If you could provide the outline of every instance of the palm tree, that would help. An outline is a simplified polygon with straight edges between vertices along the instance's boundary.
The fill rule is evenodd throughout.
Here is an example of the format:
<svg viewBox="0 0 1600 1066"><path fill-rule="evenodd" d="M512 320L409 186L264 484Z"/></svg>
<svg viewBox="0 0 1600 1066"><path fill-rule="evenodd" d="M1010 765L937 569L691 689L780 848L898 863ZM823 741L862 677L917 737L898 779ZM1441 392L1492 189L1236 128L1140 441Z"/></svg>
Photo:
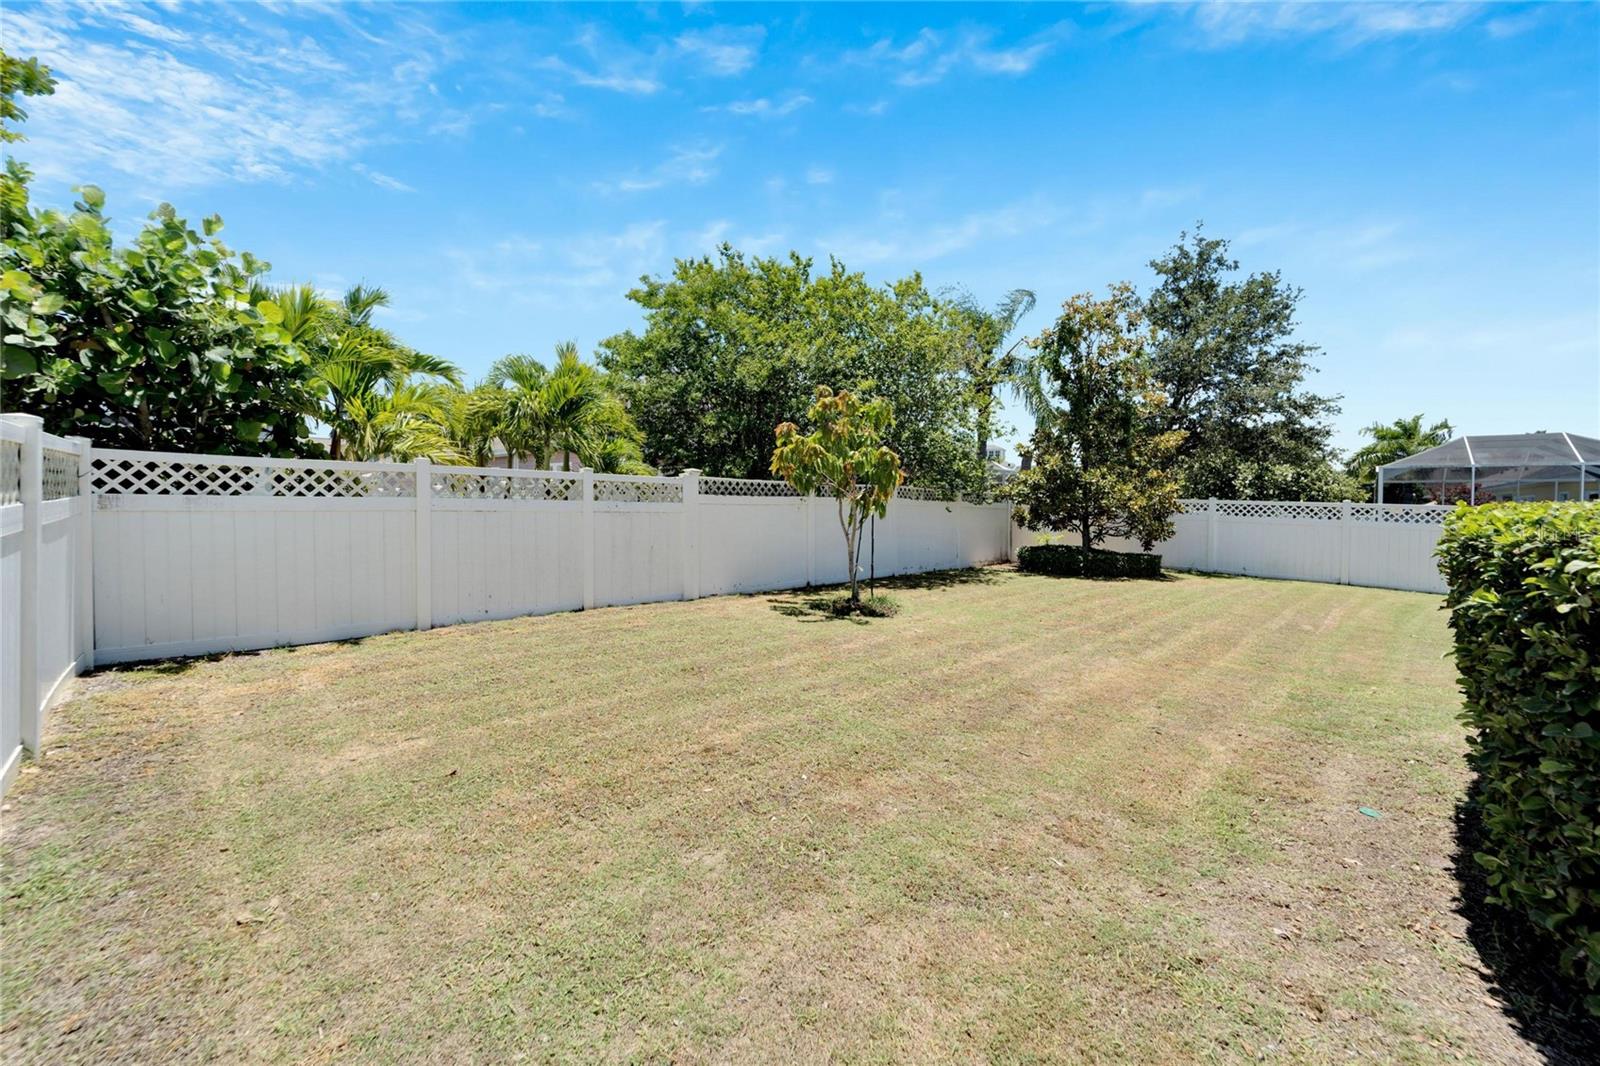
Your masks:
<svg viewBox="0 0 1600 1066"><path fill-rule="evenodd" d="M1018 288L1012 291L992 310L979 307L967 293L957 294L950 305L961 335L961 359L974 399L977 416L977 451L980 464L986 464L989 439L992 430L999 391L1006 387L1021 397L1034 418L1047 417L1050 407L1029 357L1027 338L1019 338L1007 343L1017 324L1035 306L1036 296L1032 291Z"/></svg>
<svg viewBox="0 0 1600 1066"><path fill-rule="evenodd" d="M1424 414L1418 414L1412 417L1398 419L1389 424L1375 423L1363 428L1362 433L1373 438L1371 442L1355 452L1347 464L1348 472L1363 483L1369 496L1375 485L1377 468L1447 442L1453 434L1453 426L1445 419L1423 428Z"/></svg>
<svg viewBox="0 0 1600 1066"><path fill-rule="evenodd" d="M330 457L341 458L345 439L353 432L367 432L374 412L384 408L383 399L394 396L417 376L457 384L460 373L451 362L409 348L387 331L372 324L373 311L389 304L389 296L384 289L357 284L336 301L325 299L307 284L276 291L271 302L278 315L278 327L306 357L311 367L311 383L320 400L308 414L330 427ZM359 407L360 420L351 420Z"/></svg>
<svg viewBox="0 0 1600 1066"><path fill-rule="evenodd" d="M558 448L563 452L563 469L570 471L573 455L597 470L615 467L643 468L640 432L602 372L581 360L575 342L563 342L557 346L555 366L549 369L529 355L510 355L494 363L480 401L480 412L495 425L494 433L502 442L513 465L519 456L532 456L542 468Z"/></svg>
<svg viewBox="0 0 1600 1066"><path fill-rule="evenodd" d="M451 398L447 387L424 384L402 383L391 391L367 393L350 399L345 414L345 456L352 461L390 460L404 462L419 458L446 465L464 465L469 459L449 436L447 408Z"/></svg>

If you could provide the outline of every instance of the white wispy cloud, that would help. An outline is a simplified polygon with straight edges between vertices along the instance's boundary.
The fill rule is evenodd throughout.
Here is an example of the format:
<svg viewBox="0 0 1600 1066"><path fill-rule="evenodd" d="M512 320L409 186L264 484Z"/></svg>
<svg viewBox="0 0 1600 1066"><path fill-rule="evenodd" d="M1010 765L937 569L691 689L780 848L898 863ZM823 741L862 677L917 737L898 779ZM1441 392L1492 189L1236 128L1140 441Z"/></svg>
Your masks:
<svg viewBox="0 0 1600 1066"><path fill-rule="evenodd" d="M7 50L33 55L52 68L59 82L55 94L31 102L26 158L43 178L71 181L105 180L108 170L134 178L148 196L220 181L286 181L298 174L354 161L365 147L392 136L395 128L425 116L434 123L451 118L453 110L436 102L423 106L419 73L431 73L450 59L450 44L409 18L386 20L380 48L360 33L326 31L340 58L284 20L264 19L247 9L226 12L238 25L209 17L193 28L180 19L188 12L147 5L40 5L8 9L5 22Z"/></svg>
<svg viewBox="0 0 1600 1066"><path fill-rule="evenodd" d="M831 184L835 178L835 174L833 170L825 167L813 165L806 170L805 179L808 184L815 185L822 185Z"/></svg>
<svg viewBox="0 0 1600 1066"><path fill-rule="evenodd" d="M674 42L679 52L697 62L703 72L711 76L726 77L739 75L751 69L756 63L765 34L764 28L760 26L744 27L717 27L709 30L687 32L678 36Z"/></svg>
<svg viewBox="0 0 1600 1066"><path fill-rule="evenodd" d="M734 101L724 105L707 106L701 109L708 112L723 111L734 115L764 118L775 118L788 116L812 103L814 98L802 93L792 93L781 101L768 97L760 97L751 99Z"/></svg>
<svg viewBox="0 0 1600 1066"><path fill-rule="evenodd" d="M372 169L359 162L352 165L354 171L380 187L400 192L416 192L415 188L398 179L384 173Z"/></svg>
<svg viewBox="0 0 1600 1066"><path fill-rule="evenodd" d="M866 49L846 53L843 60L850 64L884 68L891 72L895 83L909 88L935 84L957 70L992 75L1019 76L1030 72L1072 34L1072 23L1061 21L1017 42L1003 45L997 42L997 30L985 27L966 27L952 31L924 28L908 42L899 45L891 38L882 38Z"/></svg>
<svg viewBox="0 0 1600 1066"><path fill-rule="evenodd" d="M1451 30L1479 17L1481 10L1476 4L1433 2L1411 3L1362 2L1358 3L1233 3L1199 4L1190 9L1194 25L1200 32L1200 43L1208 47L1228 47L1257 40L1326 35L1349 47L1383 39Z"/></svg>
<svg viewBox="0 0 1600 1066"><path fill-rule="evenodd" d="M532 235L512 235L487 246L449 248L443 252L446 279L464 293L491 297L508 305L570 308L574 303L591 304L611 300L645 274L658 272L671 265L670 247L681 247L681 237L670 239L665 219L636 221L613 231L591 231L562 235L559 240L544 240Z"/></svg>
<svg viewBox="0 0 1600 1066"><path fill-rule="evenodd" d="M636 172L616 179L594 182L593 186L597 191L612 193L632 193L654 190L673 185L700 185L712 179L718 172L717 162L723 151L723 145L700 144L673 148L669 157L645 173Z"/></svg>

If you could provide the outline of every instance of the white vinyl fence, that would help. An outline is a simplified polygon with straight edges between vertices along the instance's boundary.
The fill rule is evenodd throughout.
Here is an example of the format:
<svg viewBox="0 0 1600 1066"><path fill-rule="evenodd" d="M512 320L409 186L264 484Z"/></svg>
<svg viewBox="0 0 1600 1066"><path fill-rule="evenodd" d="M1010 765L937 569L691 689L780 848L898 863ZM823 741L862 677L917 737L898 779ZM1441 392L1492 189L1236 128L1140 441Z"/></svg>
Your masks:
<svg viewBox="0 0 1600 1066"><path fill-rule="evenodd" d="M677 477L641 477L592 473L186 455L93 449L88 463L93 494L95 661L106 663L330 640L467 621L836 582L846 579L842 537L833 500L799 497L784 483L702 477L694 470ZM875 527L876 572L885 575L970 566L1009 557L1008 507L938 499L928 490L906 487Z"/></svg>
<svg viewBox="0 0 1600 1066"><path fill-rule="evenodd" d="M9 785L18 768L23 746L39 752L45 716L67 680L93 665L92 594L90 584L90 508L86 493L88 442L80 438L66 439L43 433L40 420L30 416L0 417L0 794Z"/></svg>
<svg viewBox="0 0 1600 1066"><path fill-rule="evenodd" d="M1442 593L1446 587L1433 554L1449 507L1352 503L1185 500L1183 512L1174 516L1175 535L1152 548L1170 568ZM1019 528L1013 537L1016 549L1041 541L1045 536ZM1139 551L1136 543L1120 541L1102 545L1115 550ZM1075 534L1048 534L1050 540L1076 544Z"/></svg>

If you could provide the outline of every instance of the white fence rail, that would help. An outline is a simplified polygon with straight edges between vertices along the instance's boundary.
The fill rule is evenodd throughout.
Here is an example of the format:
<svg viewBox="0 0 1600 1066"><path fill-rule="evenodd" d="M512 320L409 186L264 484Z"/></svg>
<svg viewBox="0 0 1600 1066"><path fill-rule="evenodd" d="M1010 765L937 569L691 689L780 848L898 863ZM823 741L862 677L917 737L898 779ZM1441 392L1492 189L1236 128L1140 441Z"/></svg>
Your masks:
<svg viewBox="0 0 1600 1066"><path fill-rule="evenodd" d="M0 419L0 794L17 772L23 747L39 752L47 711L62 692L65 681L93 664L92 592L90 585L91 529L85 465L90 445L81 438L65 439L44 433L37 417L8 415Z"/></svg>
<svg viewBox="0 0 1600 1066"><path fill-rule="evenodd" d="M1449 507L1352 503L1186 500L1183 512L1174 516L1175 536L1154 546L1167 567L1211 572L1444 593L1446 587L1433 554ZM1017 549L1043 540L1046 536L1019 528L1013 538ZM1117 550L1139 550L1133 542L1110 542L1103 546ZM1075 544L1074 534L1049 534L1049 539Z"/></svg>

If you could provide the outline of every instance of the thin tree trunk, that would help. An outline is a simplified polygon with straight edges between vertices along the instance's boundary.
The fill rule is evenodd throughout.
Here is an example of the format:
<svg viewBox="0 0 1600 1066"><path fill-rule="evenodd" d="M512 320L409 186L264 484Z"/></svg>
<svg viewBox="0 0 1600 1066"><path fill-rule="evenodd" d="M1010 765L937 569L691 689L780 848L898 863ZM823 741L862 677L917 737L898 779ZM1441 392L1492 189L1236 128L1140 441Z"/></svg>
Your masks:
<svg viewBox="0 0 1600 1066"><path fill-rule="evenodd" d="M859 603L856 567L856 549L854 523L854 516L846 517L844 500L840 498L837 505L841 527L846 541L848 579L850 586L850 598L852 603Z"/></svg>

